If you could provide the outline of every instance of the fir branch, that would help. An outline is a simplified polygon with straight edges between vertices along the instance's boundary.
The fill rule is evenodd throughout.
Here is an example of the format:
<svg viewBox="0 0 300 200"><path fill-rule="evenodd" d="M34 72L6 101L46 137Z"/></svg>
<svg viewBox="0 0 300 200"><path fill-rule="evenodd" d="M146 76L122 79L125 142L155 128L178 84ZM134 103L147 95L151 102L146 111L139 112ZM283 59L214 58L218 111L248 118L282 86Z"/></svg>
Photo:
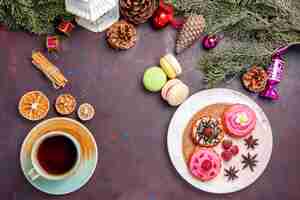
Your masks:
<svg viewBox="0 0 300 200"><path fill-rule="evenodd" d="M15 30L24 30L39 34L50 33L54 31L55 27L55 23L57 18L63 18L67 17L70 19L74 18L70 14L66 12L65 8L65 4L64 0L13 0L15 1L7 0L0 0L0 23L6 24L10 29Z"/></svg>
<svg viewBox="0 0 300 200"><path fill-rule="evenodd" d="M174 6L178 14L185 16L195 13L203 15L207 21L206 34L212 34L221 33L225 35L226 41L222 41L218 47L200 59L200 67L203 71L205 75L205 79L209 85L211 87L231 77L237 76L240 72L251 65L258 64L256 65L267 66L270 61L271 56L275 49L283 45L294 42L300 41L300 1L298 0L204 0L177 0Z"/></svg>
<svg viewBox="0 0 300 200"><path fill-rule="evenodd" d="M205 74L205 81L208 85L208 87L212 87L218 84L223 81L227 82L239 75L240 72L254 64L264 67L268 65L269 61L269 57L272 55L272 51L258 44L240 43L231 44L227 43L223 43L203 57L201 58L200 63L200 68Z"/></svg>

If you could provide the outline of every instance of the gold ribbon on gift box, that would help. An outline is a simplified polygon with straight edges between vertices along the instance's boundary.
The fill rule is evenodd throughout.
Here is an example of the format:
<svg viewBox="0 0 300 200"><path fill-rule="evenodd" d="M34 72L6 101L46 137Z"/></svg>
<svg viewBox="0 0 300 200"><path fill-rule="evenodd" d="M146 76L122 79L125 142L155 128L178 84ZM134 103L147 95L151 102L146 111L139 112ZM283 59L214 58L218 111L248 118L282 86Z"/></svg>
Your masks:
<svg viewBox="0 0 300 200"><path fill-rule="evenodd" d="M52 83L55 89L63 88L66 84L68 81L56 66L49 61L42 53L38 51L34 51L32 54L32 61L33 65L43 72Z"/></svg>

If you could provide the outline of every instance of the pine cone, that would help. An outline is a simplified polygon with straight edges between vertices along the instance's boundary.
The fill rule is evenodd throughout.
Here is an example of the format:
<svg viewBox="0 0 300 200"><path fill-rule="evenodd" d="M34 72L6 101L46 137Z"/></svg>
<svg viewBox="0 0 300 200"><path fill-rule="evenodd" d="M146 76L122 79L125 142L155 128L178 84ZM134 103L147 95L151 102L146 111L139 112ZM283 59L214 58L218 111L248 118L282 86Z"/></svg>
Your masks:
<svg viewBox="0 0 300 200"><path fill-rule="evenodd" d="M117 22L110 27L107 32L107 40L109 44L112 48L119 49L128 49L132 47L136 44L137 38L137 32L134 26L124 20L120 20L122 21Z"/></svg>
<svg viewBox="0 0 300 200"><path fill-rule="evenodd" d="M256 66L254 65L245 73L243 74L242 79L243 84L245 88L252 92L257 93L263 91L266 85L268 77L266 70L261 67Z"/></svg>
<svg viewBox="0 0 300 200"><path fill-rule="evenodd" d="M124 18L128 21L133 23L134 24L140 24L146 22L153 14L156 8L156 0L120 0L120 12Z"/></svg>
<svg viewBox="0 0 300 200"><path fill-rule="evenodd" d="M176 53L178 54L182 52L184 50L192 45L195 41L199 39L205 27L205 20L203 16L201 15L192 15L190 16L189 16L183 27L179 33L177 38L176 45Z"/></svg>

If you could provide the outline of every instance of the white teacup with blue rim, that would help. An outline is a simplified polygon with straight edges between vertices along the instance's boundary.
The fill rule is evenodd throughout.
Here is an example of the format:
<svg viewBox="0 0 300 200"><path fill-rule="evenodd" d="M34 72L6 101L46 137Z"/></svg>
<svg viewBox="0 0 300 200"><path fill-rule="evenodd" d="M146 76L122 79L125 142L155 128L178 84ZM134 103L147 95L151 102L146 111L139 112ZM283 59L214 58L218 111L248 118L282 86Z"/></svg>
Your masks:
<svg viewBox="0 0 300 200"><path fill-rule="evenodd" d="M81 147L78 141L71 135L67 133L59 131L54 131L46 134L39 138L33 145L31 154L32 168L28 172L28 176L33 182L37 179L43 178L49 180L56 181L65 179L73 175L77 170L80 164L81 156Z"/></svg>

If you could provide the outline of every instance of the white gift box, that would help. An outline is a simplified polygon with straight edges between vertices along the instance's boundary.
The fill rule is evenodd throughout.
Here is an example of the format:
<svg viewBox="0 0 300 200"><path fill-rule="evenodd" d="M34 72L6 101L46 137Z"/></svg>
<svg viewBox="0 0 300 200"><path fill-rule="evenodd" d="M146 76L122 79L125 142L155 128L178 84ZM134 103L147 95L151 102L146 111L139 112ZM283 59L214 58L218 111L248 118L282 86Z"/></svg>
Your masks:
<svg viewBox="0 0 300 200"><path fill-rule="evenodd" d="M66 8L67 11L79 17L85 18L86 20L95 21L100 17L112 9L117 6L118 1L116 0L65 0Z"/></svg>
<svg viewBox="0 0 300 200"><path fill-rule="evenodd" d="M119 20L119 6L117 6L102 16L100 17L95 21L90 21L80 17L77 17L76 20L77 24L91 31L96 32L101 32L110 27L111 25Z"/></svg>
<svg viewBox="0 0 300 200"><path fill-rule="evenodd" d="M65 0L66 8L67 11L77 16L76 21L79 25L91 31L96 32L100 32L106 29L114 23L119 20L119 0Z"/></svg>

